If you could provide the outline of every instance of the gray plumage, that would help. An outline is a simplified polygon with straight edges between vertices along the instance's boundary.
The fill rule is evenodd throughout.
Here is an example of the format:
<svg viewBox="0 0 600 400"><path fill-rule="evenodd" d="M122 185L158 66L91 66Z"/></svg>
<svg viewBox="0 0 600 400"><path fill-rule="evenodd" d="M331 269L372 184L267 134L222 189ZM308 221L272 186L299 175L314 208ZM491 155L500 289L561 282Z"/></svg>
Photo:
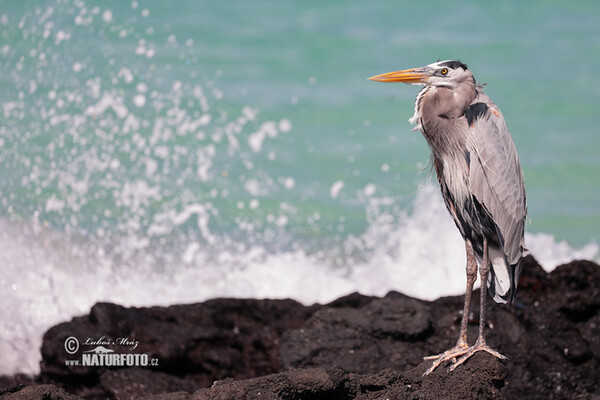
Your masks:
<svg viewBox="0 0 600 400"><path fill-rule="evenodd" d="M379 75L369 79L385 82L401 82L425 86L416 97L414 115L410 120L423 134L431 150L431 156L445 203L466 243L467 255L467 296L465 300L465 311L469 311L470 295L477 268L474 258L479 261L481 277L487 284L482 286L482 317L485 310L485 286L495 301L502 303L514 300L522 258L527 252L524 242L524 226L527 212L525 186L517 152L501 111L477 83L466 65L458 61L441 61L422 67ZM463 318L459 341L456 348L438 356L443 361L456 357L456 353L465 354L467 320ZM479 350L484 350L501 357L499 353L488 348L483 339L483 327L480 326ZM440 364L436 362L431 370Z"/></svg>
<svg viewBox="0 0 600 400"><path fill-rule="evenodd" d="M522 257L525 252L524 237L524 224L526 216L526 198L523 176L515 146L500 110L476 82L469 70L460 68L456 78L447 86L428 85L419 93L416 103L416 113L411 120L417 123L431 149L433 161L445 202L463 237L471 241L478 259L482 259L484 235L487 239L490 247L492 268L488 283L490 294L498 303L514 299Z"/></svg>

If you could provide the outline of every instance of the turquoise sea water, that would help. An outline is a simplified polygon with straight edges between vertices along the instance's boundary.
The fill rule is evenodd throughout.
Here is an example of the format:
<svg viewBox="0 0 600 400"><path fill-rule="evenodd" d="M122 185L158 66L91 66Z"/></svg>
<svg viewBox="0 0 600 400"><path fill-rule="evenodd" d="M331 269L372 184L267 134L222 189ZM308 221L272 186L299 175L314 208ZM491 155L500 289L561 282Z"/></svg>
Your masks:
<svg viewBox="0 0 600 400"><path fill-rule="evenodd" d="M6 1L0 1L0 212L3 302L8 305L1 328L0 349L7 371L36 369L36 357L30 348L48 325L82 311L101 298L135 305L197 300L217 296L291 296L310 303L352 290L379 292L394 287L426 298L463 288L460 241L441 204L427 163L429 151L424 139L408 123L418 89L410 86L377 84L366 79L375 74L428 64L438 59L462 59L502 110L519 151L526 181L530 219L527 229L533 255L551 264L576 256L597 257L600 234L600 81L595 77L600 60L600 5L593 1L565 2L545 1L513 2L283 1ZM457 285L435 291L430 284L406 278L414 264L424 262L432 268L457 269ZM13 345L18 334L29 338L26 344ZM401 270L396 280L385 277Z"/></svg>

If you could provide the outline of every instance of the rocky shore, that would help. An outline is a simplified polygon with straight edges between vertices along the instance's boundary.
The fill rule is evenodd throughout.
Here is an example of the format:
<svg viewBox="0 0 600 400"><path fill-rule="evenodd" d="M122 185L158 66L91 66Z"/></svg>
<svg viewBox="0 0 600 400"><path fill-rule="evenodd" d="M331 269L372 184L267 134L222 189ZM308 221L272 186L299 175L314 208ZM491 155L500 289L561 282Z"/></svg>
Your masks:
<svg viewBox="0 0 600 400"><path fill-rule="evenodd" d="M456 342L463 296L443 297L430 303L393 292L382 298L352 294L325 305L304 306L291 300L218 299L196 304L143 308L129 308L107 303L96 303L89 314L52 327L43 337L41 373L34 377L20 375L0 377L0 399L236 399L502 399L600 399L600 266L588 261L574 261L546 274L532 257L526 257L516 302L512 307L489 302L487 337L489 344L508 357L508 361L500 361L486 354L477 354L450 374L445 364L426 377L421 376L429 365L422 357L444 351ZM477 337L478 291L474 294L469 335L470 343Z"/></svg>

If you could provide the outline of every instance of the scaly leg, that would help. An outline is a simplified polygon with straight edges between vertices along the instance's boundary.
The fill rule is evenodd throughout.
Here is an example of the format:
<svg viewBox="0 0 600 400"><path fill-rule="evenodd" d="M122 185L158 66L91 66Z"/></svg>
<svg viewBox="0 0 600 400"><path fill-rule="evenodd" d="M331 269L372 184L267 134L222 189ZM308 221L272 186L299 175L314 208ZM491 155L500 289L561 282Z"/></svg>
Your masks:
<svg viewBox="0 0 600 400"><path fill-rule="evenodd" d="M435 360L432 365L424 374L425 375L429 374L443 362L453 359L466 353L469 349L467 341L467 330L473 286L477 276L477 264L472 246L469 240L465 241L466 247L466 255L467 261L466 265L467 285L465 296L463 312L458 341L454 347L440 354L426 357L423 359L428 360Z"/></svg>
<svg viewBox="0 0 600 400"><path fill-rule="evenodd" d="M467 349L463 356L449 369L452 371L462 364L476 352L479 351L485 351L500 359L505 359L507 358L495 350L491 349L486 343L484 335L485 320L487 279L490 268L490 262L488 252L487 239L484 239L483 254L483 259L482 264L479 269L480 273L481 286L480 291L480 312L479 331L478 338L475 344Z"/></svg>

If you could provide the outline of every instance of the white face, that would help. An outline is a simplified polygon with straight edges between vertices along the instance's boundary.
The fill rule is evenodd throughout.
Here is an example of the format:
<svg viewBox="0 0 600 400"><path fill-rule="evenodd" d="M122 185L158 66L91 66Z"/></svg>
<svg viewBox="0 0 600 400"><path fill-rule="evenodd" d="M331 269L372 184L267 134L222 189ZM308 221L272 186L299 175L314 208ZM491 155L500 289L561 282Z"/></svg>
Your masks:
<svg viewBox="0 0 600 400"><path fill-rule="evenodd" d="M425 84L435 86L443 86L451 88L468 79L472 79L472 75L465 65L457 61L449 60L435 62L424 67L423 68L424 72L429 75Z"/></svg>

